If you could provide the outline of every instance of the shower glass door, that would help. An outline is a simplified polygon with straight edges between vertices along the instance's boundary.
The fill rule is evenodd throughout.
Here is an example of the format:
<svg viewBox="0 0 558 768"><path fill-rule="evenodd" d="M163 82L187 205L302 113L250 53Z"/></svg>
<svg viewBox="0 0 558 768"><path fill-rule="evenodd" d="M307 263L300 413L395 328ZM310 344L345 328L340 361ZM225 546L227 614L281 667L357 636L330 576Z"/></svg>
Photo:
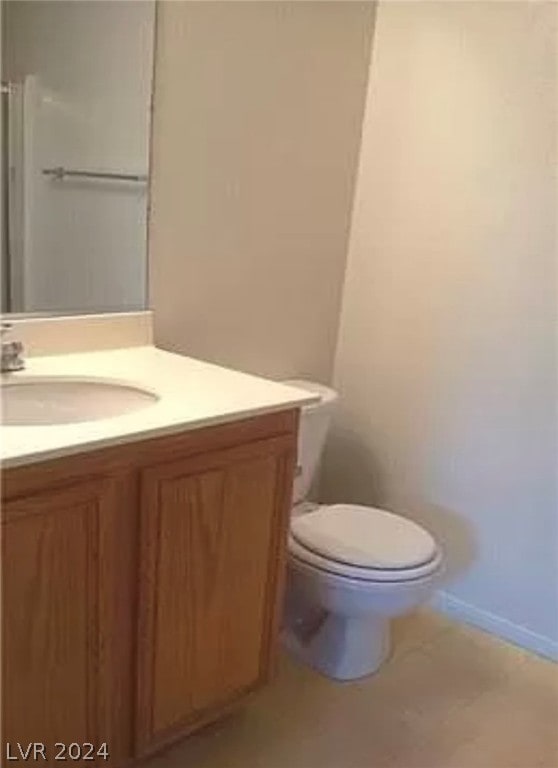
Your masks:
<svg viewBox="0 0 558 768"><path fill-rule="evenodd" d="M1 257L1 312L24 312L24 297L23 293L25 260L25 92L30 83L2 82L1 87Z"/></svg>

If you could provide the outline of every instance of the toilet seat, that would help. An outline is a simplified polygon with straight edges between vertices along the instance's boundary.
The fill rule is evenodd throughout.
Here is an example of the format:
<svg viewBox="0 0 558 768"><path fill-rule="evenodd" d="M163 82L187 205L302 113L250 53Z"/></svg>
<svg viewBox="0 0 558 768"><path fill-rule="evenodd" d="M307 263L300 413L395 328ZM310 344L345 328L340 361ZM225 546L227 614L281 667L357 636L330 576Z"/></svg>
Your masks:
<svg viewBox="0 0 558 768"><path fill-rule="evenodd" d="M437 569L441 561L441 554L432 536L424 529L412 521L384 510L354 505L332 505L319 507L292 520L289 544L289 551L293 557L317 569L348 578L374 582L399 582L421 578L428 575Z"/></svg>

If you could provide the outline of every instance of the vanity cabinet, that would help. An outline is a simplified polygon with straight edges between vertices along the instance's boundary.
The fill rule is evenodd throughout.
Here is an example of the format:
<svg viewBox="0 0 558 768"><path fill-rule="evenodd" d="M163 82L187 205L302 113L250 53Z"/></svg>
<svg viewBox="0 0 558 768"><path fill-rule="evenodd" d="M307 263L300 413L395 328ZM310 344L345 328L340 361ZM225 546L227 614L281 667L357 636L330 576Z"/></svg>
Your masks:
<svg viewBox="0 0 558 768"><path fill-rule="evenodd" d="M63 489L36 493L4 503L2 538L2 655L3 733L10 746L10 754L20 756L18 745L37 743L49 745L48 752L52 757L61 750L55 743L100 743L110 721L111 636L115 628L110 616L110 599L117 577L114 557L117 510L113 483L105 478L71 485Z"/></svg>
<svg viewBox="0 0 558 768"><path fill-rule="evenodd" d="M47 757L54 763L55 743L107 745L111 765L119 765L151 753L217 717L269 678L278 631L296 442L297 414L295 410L105 449L8 470L3 472L2 563L3 750L35 742L46 744Z"/></svg>
<svg viewBox="0 0 558 768"><path fill-rule="evenodd" d="M138 679L137 742L140 751L150 750L208 715L264 682L270 667L271 634L274 630L277 588L284 541L284 508L284 458L289 442L279 437L146 469L141 478L141 569L139 590L140 634Z"/></svg>

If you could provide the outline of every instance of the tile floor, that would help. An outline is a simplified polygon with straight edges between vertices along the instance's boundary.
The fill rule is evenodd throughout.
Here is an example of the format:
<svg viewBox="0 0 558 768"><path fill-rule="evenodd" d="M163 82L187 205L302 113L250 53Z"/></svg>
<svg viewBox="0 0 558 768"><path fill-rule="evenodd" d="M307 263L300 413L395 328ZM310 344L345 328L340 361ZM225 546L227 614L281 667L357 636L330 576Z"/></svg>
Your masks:
<svg viewBox="0 0 558 768"><path fill-rule="evenodd" d="M393 658L374 676L355 683L334 683L282 657L276 682L227 719L202 731L145 764L150 768L558 768L558 666L474 629L454 623L436 614L423 612L395 622Z"/></svg>

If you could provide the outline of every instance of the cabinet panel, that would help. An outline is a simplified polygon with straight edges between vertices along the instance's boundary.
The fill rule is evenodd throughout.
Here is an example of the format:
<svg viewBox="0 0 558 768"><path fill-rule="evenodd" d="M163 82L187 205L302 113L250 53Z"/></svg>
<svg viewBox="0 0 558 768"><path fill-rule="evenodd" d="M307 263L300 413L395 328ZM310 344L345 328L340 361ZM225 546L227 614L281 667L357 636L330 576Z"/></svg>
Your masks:
<svg viewBox="0 0 558 768"><path fill-rule="evenodd" d="M155 467L144 473L142 488L142 562L145 568L140 584L141 638L139 664L138 751L149 751L262 682L268 672L270 645L277 601L290 500L284 490L293 462L293 439L284 436L194 459Z"/></svg>
<svg viewBox="0 0 558 768"><path fill-rule="evenodd" d="M110 568L104 558L114 498L112 482L82 483L63 491L35 495L4 504L2 532L2 652L3 740L12 743L44 742L48 755L54 764L55 742L90 742L98 744L109 736L106 724L107 677L103 655L107 625L103 615Z"/></svg>

